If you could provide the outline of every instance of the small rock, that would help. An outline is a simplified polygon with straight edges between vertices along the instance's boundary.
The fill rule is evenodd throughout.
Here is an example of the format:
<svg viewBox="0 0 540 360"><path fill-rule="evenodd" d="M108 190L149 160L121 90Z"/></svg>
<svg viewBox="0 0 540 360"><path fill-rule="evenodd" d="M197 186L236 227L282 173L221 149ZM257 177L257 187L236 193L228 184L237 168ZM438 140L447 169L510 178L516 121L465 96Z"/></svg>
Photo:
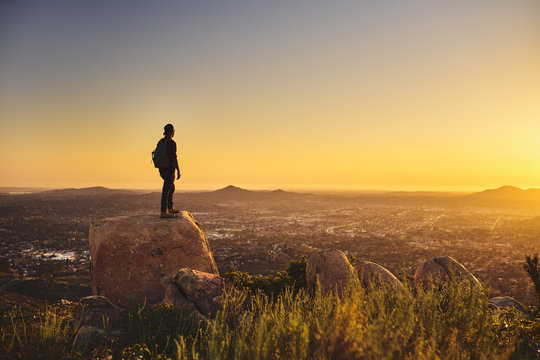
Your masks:
<svg viewBox="0 0 540 360"><path fill-rule="evenodd" d="M182 294L197 307L201 314L214 317L221 308L223 291L237 291L234 286L227 282L220 276L212 273L208 273L191 269L184 268L179 270L174 279L174 282Z"/></svg>
<svg viewBox="0 0 540 360"><path fill-rule="evenodd" d="M117 330L124 328L127 314L127 311L111 303L105 296L94 295L80 299L77 318L80 320L80 327L90 326L104 329Z"/></svg>
<svg viewBox="0 0 540 360"><path fill-rule="evenodd" d="M437 257L419 266L416 271L414 277L414 281L416 289L427 289L433 284L441 289L446 284L452 281L467 281L470 285L482 287L481 286L480 282L461 264L451 257L447 256L442 257Z"/></svg>
<svg viewBox="0 0 540 360"><path fill-rule="evenodd" d="M502 296L498 297L490 298L489 303L489 307L493 309L512 308L514 308L525 315L527 312L525 306L518 301L511 297L507 296Z"/></svg>
<svg viewBox="0 0 540 360"><path fill-rule="evenodd" d="M104 342L106 338L106 331L102 328L97 327L88 325L80 327L77 333L73 342L72 346L74 350L79 351L93 348L100 344Z"/></svg>
<svg viewBox="0 0 540 360"><path fill-rule="evenodd" d="M321 288L321 291L325 293L337 289L339 292L350 280L355 278L356 274L354 269L343 252L335 249L327 249L311 254L308 258L306 266L306 277L308 289L312 292L316 290L317 284L317 280Z"/></svg>
<svg viewBox="0 0 540 360"><path fill-rule="evenodd" d="M182 293L172 278L165 277L160 280L165 291L165 296L161 304L170 304L174 305L176 309L183 309L188 311L192 316L200 321L204 322L208 322L209 319L205 316L201 314L195 304L188 300Z"/></svg>
<svg viewBox="0 0 540 360"><path fill-rule="evenodd" d="M404 288L403 287L402 283L388 270L382 266L373 262L365 261L358 261L355 265L355 269L357 270L359 279L364 287L367 288L372 284L374 286L379 287L383 286L398 289Z"/></svg>

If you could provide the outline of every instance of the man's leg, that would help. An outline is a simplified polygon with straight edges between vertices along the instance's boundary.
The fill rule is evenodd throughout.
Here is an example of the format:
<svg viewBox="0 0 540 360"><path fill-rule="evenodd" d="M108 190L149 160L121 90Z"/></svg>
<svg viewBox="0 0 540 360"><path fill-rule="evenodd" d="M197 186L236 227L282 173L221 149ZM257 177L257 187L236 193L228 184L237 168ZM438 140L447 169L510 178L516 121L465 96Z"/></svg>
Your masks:
<svg viewBox="0 0 540 360"><path fill-rule="evenodd" d="M161 203L161 212L166 214L168 207L168 200L172 197L170 196L171 190L171 186L174 186L174 169L171 170L167 168L165 169L160 169L160 174L164 181L162 190Z"/></svg>
<svg viewBox="0 0 540 360"><path fill-rule="evenodd" d="M161 206L160 208L162 213L166 212L167 209L166 208L167 195L168 187L166 177L164 172L161 168L160 171L159 169L160 175L164 181L162 188L161 201Z"/></svg>
<svg viewBox="0 0 540 360"><path fill-rule="evenodd" d="M174 173L173 171L172 177L172 181L168 197L167 205L167 209L169 210L173 209L173 196L175 191L174 178Z"/></svg>

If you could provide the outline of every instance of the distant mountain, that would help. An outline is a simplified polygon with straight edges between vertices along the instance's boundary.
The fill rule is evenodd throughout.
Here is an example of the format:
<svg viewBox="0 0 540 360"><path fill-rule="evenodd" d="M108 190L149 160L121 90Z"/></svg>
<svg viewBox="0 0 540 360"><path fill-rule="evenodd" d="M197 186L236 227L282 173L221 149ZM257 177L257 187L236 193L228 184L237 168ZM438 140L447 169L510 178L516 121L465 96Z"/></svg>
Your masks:
<svg viewBox="0 0 540 360"><path fill-rule="evenodd" d="M233 185L230 185L214 191L188 194L182 194L182 196L197 198L202 198L213 201L256 201L263 200L267 201L287 199L306 195L292 192L284 191L280 189L276 190L256 190L258 191L244 189Z"/></svg>
<svg viewBox="0 0 540 360"><path fill-rule="evenodd" d="M219 195L245 195L250 193L254 193L254 191L252 191L245 189L240 188L233 185L229 185L225 187L211 192L212 194Z"/></svg>
<svg viewBox="0 0 540 360"><path fill-rule="evenodd" d="M517 187L511 186L506 185L495 189L489 189L481 192L475 193L468 195L469 199L477 201L492 202L529 202L527 203L536 202L540 202L540 189L531 188L527 189L521 189Z"/></svg>
<svg viewBox="0 0 540 360"><path fill-rule="evenodd" d="M376 194L375 196L388 197L455 197L461 194L451 192L431 191L394 191L380 194Z"/></svg>
<svg viewBox="0 0 540 360"><path fill-rule="evenodd" d="M447 192L413 191L400 191L377 194L357 194L349 196L351 201L377 199L384 203L394 203L399 204L408 203L417 205L428 204L440 206L476 206L499 207L540 208L540 189L531 188L525 189L507 185L470 194L463 194ZM274 190L248 190L233 185L229 185L218 190L202 192L178 192L179 198L215 202L242 201L265 201L276 202L301 199L325 197L329 199L335 197L341 198L346 195L318 195L285 191L280 189ZM156 196L161 192L153 192L138 190L112 189L100 186L95 187L56 189L31 193L23 192L13 193L34 197L66 198L77 197L105 197L121 195L128 195Z"/></svg>
<svg viewBox="0 0 540 360"><path fill-rule="evenodd" d="M60 197L65 196L97 196L123 194L135 194L136 192L128 190L120 189L112 189L100 186L95 187L81 188L72 188L60 189L45 191L38 193L38 195L55 197L56 196Z"/></svg>
<svg viewBox="0 0 540 360"><path fill-rule="evenodd" d="M498 198L505 197L510 197L521 196L525 190L519 188L514 186L505 185L498 188L493 189L489 189L476 193L470 195L477 197L494 197Z"/></svg>

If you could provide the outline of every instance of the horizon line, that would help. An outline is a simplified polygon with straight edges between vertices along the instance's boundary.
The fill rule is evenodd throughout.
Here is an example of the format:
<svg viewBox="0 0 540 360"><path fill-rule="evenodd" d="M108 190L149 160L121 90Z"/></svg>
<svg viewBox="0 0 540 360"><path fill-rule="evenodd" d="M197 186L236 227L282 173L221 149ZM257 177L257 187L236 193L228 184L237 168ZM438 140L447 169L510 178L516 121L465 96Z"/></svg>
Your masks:
<svg viewBox="0 0 540 360"><path fill-rule="evenodd" d="M484 187L476 186L426 186L422 187L418 186L367 186L345 185L330 185L306 184L302 185L294 184L230 184L224 185L221 183L212 184L211 183L198 185L190 184L184 188L178 187L175 192L203 192L219 190L231 186L253 191L265 191L280 190L296 192L339 193L375 193L398 192L432 192L455 193L470 193L492 189L497 189L503 187L512 187L524 190L531 189L535 187L523 187L511 185L488 186ZM123 187L118 184L112 186L98 185L77 185L71 186L0 186L0 190L5 189L14 192L37 192L53 190L80 189L99 187L107 188L113 190L127 190L157 192L161 191L161 187L130 186L126 183Z"/></svg>

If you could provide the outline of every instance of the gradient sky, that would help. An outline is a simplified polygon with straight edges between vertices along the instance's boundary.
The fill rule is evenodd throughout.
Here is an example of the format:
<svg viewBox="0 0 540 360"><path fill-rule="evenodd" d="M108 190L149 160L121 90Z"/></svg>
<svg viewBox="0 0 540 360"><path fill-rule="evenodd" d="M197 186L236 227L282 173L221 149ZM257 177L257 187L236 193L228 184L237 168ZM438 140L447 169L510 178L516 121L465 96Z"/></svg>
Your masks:
<svg viewBox="0 0 540 360"><path fill-rule="evenodd" d="M112 187L159 188L162 183L149 157L167 122L175 125L183 178L177 189L216 188L230 183L253 188L299 187L378 189L479 189L507 184L540 188L540 0L376 1L311 0L234 1L89 1L5 0L0 7L0 186L78 187L100 185Z"/></svg>

